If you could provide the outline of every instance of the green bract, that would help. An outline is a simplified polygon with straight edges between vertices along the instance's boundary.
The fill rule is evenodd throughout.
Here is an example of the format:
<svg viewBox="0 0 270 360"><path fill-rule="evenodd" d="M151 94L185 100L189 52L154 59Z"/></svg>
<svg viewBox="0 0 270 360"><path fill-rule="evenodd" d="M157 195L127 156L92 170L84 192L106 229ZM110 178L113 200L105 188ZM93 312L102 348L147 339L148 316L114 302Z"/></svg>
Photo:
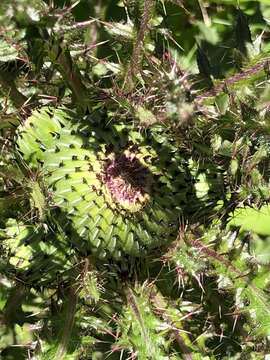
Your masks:
<svg viewBox="0 0 270 360"><path fill-rule="evenodd" d="M136 256L144 254L146 250L164 244L176 238L183 204L186 204L187 184L191 181L187 177L187 166L177 150L175 143L171 140L164 127L159 125L139 132L132 124L124 123L98 124L88 116L80 120L75 113L62 109L52 110L47 108L33 113L18 130L17 146L24 159L32 169L41 171L52 201L71 222L77 238L86 240L88 248L100 257L111 255L118 258L122 252Z"/></svg>

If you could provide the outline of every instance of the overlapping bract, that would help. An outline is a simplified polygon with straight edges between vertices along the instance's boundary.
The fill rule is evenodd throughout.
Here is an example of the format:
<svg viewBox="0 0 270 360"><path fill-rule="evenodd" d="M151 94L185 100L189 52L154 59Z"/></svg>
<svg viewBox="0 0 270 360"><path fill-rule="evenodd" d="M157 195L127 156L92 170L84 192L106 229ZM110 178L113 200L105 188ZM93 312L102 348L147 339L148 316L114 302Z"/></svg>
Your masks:
<svg viewBox="0 0 270 360"><path fill-rule="evenodd" d="M47 108L35 112L18 130L17 146L25 161L34 169L40 169L52 200L56 207L61 209L67 218L71 220L72 228L77 233L73 237L79 239L82 245L100 257L112 256L119 259L122 252L135 256L141 256L149 249L162 245L176 238L183 205L187 203L186 195L190 180L186 170L187 166L181 157L174 142L166 133L165 127L159 126L141 131L136 130L132 124L114 123L101 125L89 117L81 119L71 112L63 109L51 110ZM133 203L129 196L122 196L118 193L130 189L132 194L136 192ZM130 204L120 202L122 198L130 200ZM107 181L110 167L110 185ZM111 169L113 160L115 165L113 172ZM132 174L126 174L130 166ZM128 161L125 165L121 165L124 161ZM121 188L123 181L126 185ZM144 178L143 183L139 178Z"/></svg>

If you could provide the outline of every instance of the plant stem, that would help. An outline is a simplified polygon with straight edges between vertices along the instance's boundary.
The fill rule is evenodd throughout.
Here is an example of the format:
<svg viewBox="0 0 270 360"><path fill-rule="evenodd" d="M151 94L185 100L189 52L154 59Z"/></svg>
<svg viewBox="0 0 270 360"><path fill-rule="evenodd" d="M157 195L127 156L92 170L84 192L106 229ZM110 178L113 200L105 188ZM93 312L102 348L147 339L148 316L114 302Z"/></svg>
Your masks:
<svg viewBox="0 0 270 360"><path fill-rule="evenodd" d="M71 90L75 101L80 104L84 107L87 96L87 90L82 81L80 72L77 66L73 62L69 50L65 46L59 42L61 41L57 41L49 48L49 55L51 59L52 63L58 65L58 69L62 76L65 80L68 86Z"/></svg>
<svg viewBox="0 0 270 360"><path fill-rule="evenodd" d="M143 319L140 313L140 311L137 305L136 299L132 290L130 287L128 287L124 289L126 294L127 300L133 310L134 313L137 319L140 324L145 340L149 345L150 343L150 342L148 338L147 331L146 331Z"/></svg>
<svg viewBox="0 0 270 360"><path fill-rule="evenodd" d="M76 312L77 298L77 288L75 288L71 286L69 292L67 300L66 314L65 321L63 325L63 330L59 345L55 356L55 360L61 360L65 357L68 346L69 341L72 331Z"/></svg>
<svg viewBox="0 0 270 360"><path fill-rule="evenodd" d="M180 329L178 330L175 325L173 320L167 312L166 309L168 306L164 298L160 293L156 287L154 285L153 289L151 299L158 312L162 317L166 323L170 325L172 329L172 334L179 347L181 350L183 359L186 360L192 360L192 351L186 343L186 342L190 342L186 334L184 338L180 333Z"/></svg>
<svg viewBox="0 0 270 360"><path fill-rule="evenodd" d="M138 74L140 72L141 68L141 67L143 44L145 36L149 30L148 28L148 24L151 18L151 12L154 4L154 0L145 0L144 3L144 7L143 11L142 20L140 26L134 46L129 67L128 69L126 78L124 84L127 82L127 86L132 88L133 86L133 82L132 78Z"/></svg>
<svg viewBox="0 0 270 360"><path fill-rule="evenodd" d="M204 92L201 94L195 97L195 103L198 105L202 105L202 102L208 98L216 96L220 93L221 93L225 90L227 86L231 86L239 82L256 74L264 69L269 66L269 63L270 59L268 58L267 58L262 61L261 61L250 67L245 69L242 71L222 81L208 91Z"/></svg>

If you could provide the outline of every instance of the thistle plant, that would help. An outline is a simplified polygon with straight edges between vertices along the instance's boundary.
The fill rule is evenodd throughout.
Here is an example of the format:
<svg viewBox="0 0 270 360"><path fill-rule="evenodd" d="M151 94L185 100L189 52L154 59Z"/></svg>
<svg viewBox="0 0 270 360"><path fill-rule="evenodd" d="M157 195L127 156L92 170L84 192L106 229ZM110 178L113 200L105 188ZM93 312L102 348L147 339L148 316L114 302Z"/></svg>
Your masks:
<svg viewBox="0 0 270 360"><path fill-rule="evenodd" d="M0 165L0 357L4 359L212 359L267 359L269 355L270 314L269 299L269 154L269 25L270 6L266 2L247 1L237 5L227 1L124 1L119 3L100 1L36 1L14 0L0 5L1 34L0 45L0 90L1 102L0 129L1 152Z"/></svg>

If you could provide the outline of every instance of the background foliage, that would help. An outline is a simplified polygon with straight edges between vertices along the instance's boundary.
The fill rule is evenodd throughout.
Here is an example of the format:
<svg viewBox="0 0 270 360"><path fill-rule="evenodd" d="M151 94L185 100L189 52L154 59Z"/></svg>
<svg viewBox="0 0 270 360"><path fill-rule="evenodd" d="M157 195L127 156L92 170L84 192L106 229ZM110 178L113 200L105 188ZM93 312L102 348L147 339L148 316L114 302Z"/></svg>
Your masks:
<svg viewBox="0 0 270 360"><path fill-rule="evenodd" d="M0 6L0 143L1 147L0 170L0 358L8 359L268 359L270 327L269 267L270 257L269 166L270 92L269 81L270 1L134 0L77 0L2 0ZM18 125L23 124L32 111L45 106L56 107L63 106L77 112L79 118L90 115L101 122L130 121L142 132L156 124L163 124L167 134L177 143L179 153L187 161L194 183L194 199L185 205L179 224L179 236L169 247L156 249L145 258L102 261L73 247L57 216L41 172L34 171L22 159L15 146Z"/></svg>

